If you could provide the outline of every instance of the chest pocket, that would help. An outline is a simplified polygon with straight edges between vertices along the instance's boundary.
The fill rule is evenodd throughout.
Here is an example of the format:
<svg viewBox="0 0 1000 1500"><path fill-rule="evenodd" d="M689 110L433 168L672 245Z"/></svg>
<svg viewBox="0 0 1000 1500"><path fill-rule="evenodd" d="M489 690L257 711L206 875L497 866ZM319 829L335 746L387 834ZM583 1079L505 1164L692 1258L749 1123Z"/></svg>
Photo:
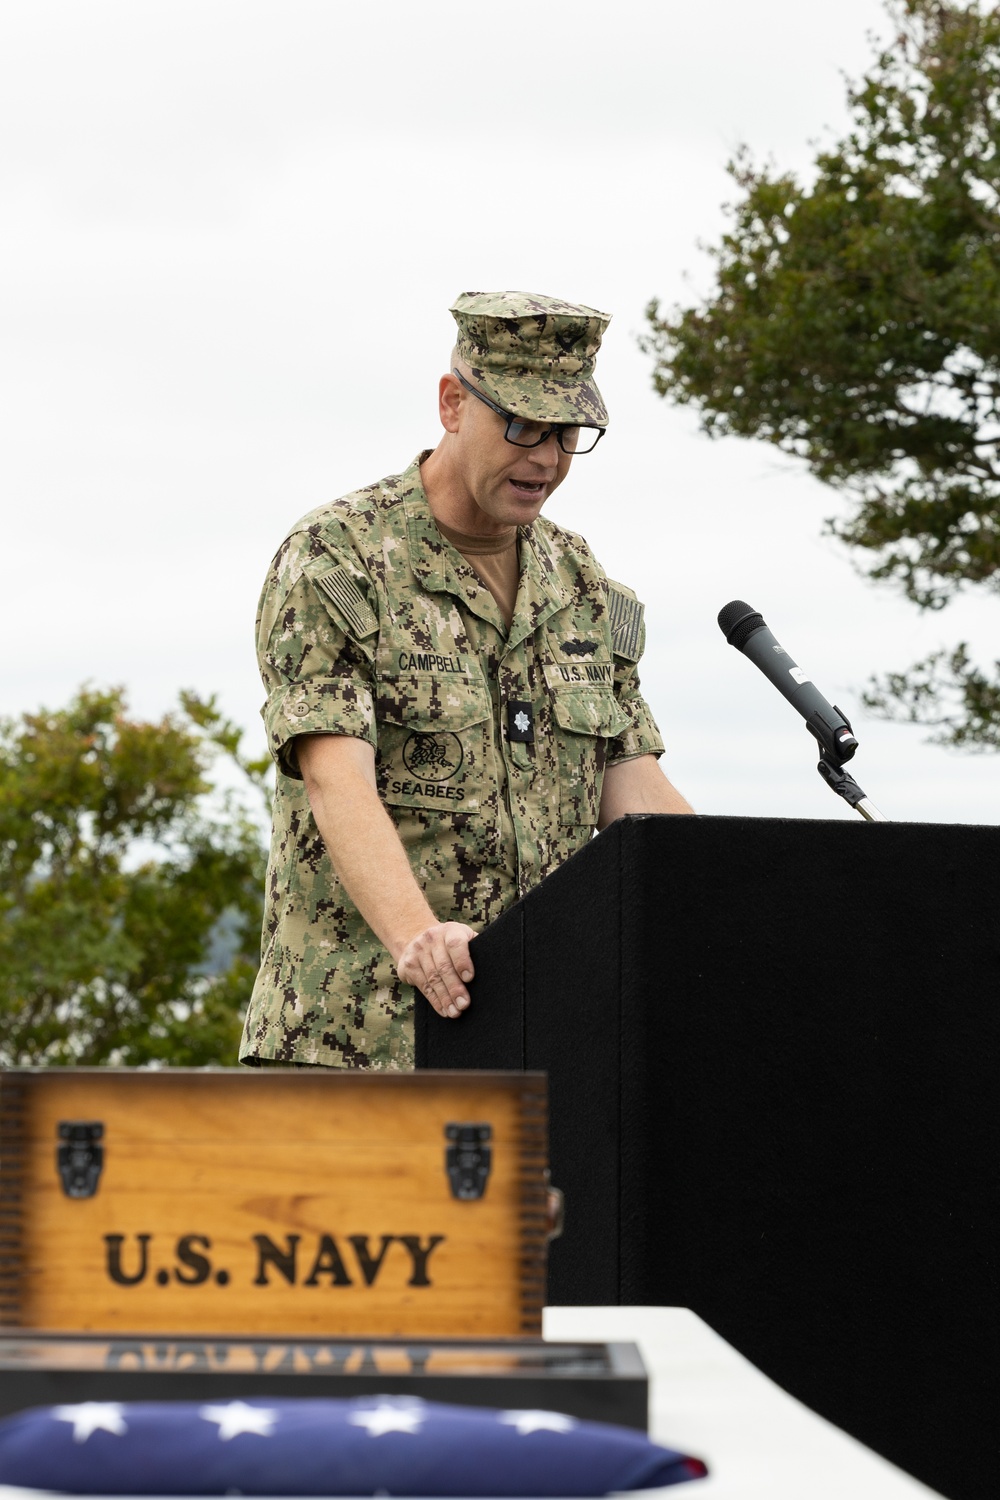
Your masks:
<svg viewBox="0 0 1000 1500"><path fill-rule="evenodd" d="M380 796L390 805L448 812L482 813L495 809L495 773L491 728L491 701L484 683L462 676L401 674L379 678L375 685L375 711L377 735L376 769Z"/></svg>
<svg viewBox="0 0 1000 1500"><path fill-rule="evenodd" d="M628 717L618 705L611 686L593 684L586 687L561 687L552 692L551 707L556 743L559 783L560 821L564 824L597 824L608 741L625 732L629 725Z"/></svg>

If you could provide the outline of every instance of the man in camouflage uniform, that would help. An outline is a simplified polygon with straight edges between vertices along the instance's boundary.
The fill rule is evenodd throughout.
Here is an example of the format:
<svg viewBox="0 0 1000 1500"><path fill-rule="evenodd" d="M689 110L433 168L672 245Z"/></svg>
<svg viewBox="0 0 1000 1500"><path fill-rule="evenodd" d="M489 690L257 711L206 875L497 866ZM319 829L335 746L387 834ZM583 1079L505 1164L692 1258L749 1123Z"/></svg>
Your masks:
<svg viewBox="0 0 1000 1500"><path fill-rule="evenodd" d="M578 457L601 437L608 417L591 374L608 317L589 308L520 293L466 293L451 308L459 330L452 371L439 382L442 441L403 472L318 509L296 524L276 555L265 583L258 618L258 656L268 698L263 713L278 772L260 971L247 1013L242 1061L412 1068L415 989L443 1015L458 1018L469 1002L470 938L616 817L628 812L691 812L657 765L663 742L638 689L637 665L643 646L642 607L629 589L608 581L583 539L539 517L542 506ZM509 586L488 570L487 551L509 559Z"/></svg>

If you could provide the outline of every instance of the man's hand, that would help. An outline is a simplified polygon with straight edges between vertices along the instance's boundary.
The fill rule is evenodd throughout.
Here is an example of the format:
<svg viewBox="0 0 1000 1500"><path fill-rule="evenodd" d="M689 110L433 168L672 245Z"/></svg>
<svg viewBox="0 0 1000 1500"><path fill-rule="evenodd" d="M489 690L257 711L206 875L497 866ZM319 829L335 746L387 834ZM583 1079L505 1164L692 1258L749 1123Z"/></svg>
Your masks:
<svg viewBox="0 0 1000 1500"><path fill-rule="evenodd" d="M439 1014L444 1017L457 1018L470 1002L466 984L474 977L474 967L469 954L469 940L477 935L473 928L454 921L433 924L409 941L398 958L396 966L400 979L420 990Z"/></svg>

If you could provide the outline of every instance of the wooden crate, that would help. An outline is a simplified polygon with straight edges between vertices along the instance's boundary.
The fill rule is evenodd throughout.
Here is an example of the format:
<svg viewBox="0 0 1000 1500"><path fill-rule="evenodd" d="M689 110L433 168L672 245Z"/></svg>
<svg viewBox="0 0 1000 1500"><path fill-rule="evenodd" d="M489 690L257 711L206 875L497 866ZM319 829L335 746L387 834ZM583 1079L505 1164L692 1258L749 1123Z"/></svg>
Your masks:
<svg viewBox="0 0 1000 1500"><path fill-rule="evenodd" d="M358 1073L335 1070L201 1070L53 1069L0 1072L0 1328L59 1332L502 1338L541 1335L547 1228L547 1102L545 1074L459 1073ZM450 1126L489 1125L489 1170L481 1197L457 1198L447 1168ZM100 1166L94 1192L84 1193Z"/></svg>

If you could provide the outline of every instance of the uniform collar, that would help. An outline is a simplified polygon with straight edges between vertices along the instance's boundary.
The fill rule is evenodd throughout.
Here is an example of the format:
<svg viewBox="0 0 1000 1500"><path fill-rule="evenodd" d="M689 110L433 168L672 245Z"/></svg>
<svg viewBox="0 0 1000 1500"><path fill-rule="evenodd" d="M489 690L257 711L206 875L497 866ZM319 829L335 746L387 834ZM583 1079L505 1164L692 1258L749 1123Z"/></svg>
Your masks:
<svg viewBox="0 0 1000 1500"><path fill-rule="evenodd" d="M453 559L460 556L444 538L433 517L420 476L420 462L429 454L421 452L401 477L400 488L406 514L411 570L426 590L454 594L474 614L503 630L503 623L495 599L468 568L469 576L459 576ZM536 630L543 621L572 602L570 592L560 580L557 559L550 542L537 525L519 527L520 552L520 578L513 619L507 635L507 650L513 649Z"/></svg>
<svg viewBox="0 0 1000 1500"><path fill-rule="evenodd" d="M444 592L456 596L467 609L503 632L504 623L495 600L461 556L443 536L433 518L420 475L420 463L431 451L427 450L419 454L401 477L400 488L406 515L410 567L422 587L431 592Z"/></svg>
<svg viewBox="0 0 1000 1500"><path fill-rule="evenodd" d="M508 651L533 634L544 621L571 603L572 595L560 578L557 558L545 528L537 523L519 528L520 546L520 579L514 614L507 638Z"/></svg>

